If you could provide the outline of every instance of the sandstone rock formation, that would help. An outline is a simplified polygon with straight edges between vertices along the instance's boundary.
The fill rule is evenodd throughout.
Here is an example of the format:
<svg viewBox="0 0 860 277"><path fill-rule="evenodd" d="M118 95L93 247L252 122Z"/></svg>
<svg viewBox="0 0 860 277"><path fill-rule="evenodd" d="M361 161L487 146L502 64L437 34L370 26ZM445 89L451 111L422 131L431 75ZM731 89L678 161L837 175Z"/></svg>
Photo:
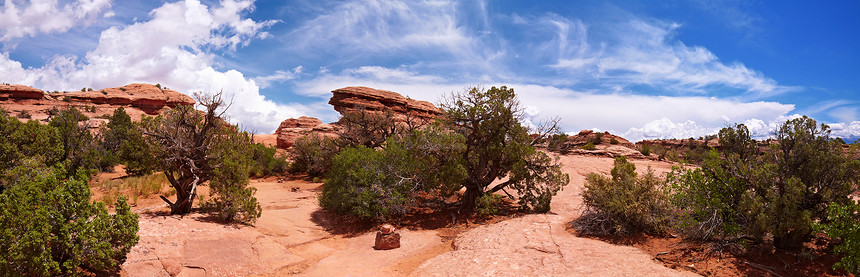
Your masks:
<svg viewBox="0 0 860 277"><path fill-rule="evenodd" d="M379 112L387 110L393 111L398 119L405 120L407 115L422 119L435 119L435 117L441 115L441 111L431 103L426 101L421 101L407 98L398 93L385 90L379 90L366 87L347 87L338 89L332 91L333 95L329 100L329 104L333 105L335 110L342 114L360 109Z"/></svg>
<svg viewBox="0 0 860 277"><path fill-rule="evenodd" d="M430 121L443 113L431 103L407 98L398 93L385 90L379 90L366 87L346 87L332 91L333 95L329 101L335 110L342 114L362 110L370 112L377 112L390 111L394 113L394 119L403 122L410 120L417 120ZM308 135L315 134L331 137L336 137L341 129L340 122L325 124L316 118L303 116L299 118L290 118L282 122L276 131L278 147L284 149L291 147L297 139Z"/></svg>
<svg viewBox="0 0 860 277"><path fill-rule="evenodd" d="M148 84L130 84L122 87L108 88L96 91L79 91L46 93L41 90L22 85L5 85L0 85L0 108L23 119L31 119L46 122L50 116L51 110L72 107L76 107L85 115L93 119L93 123L99 123L98 117L104 117L113 113L116 108L124 107L126 112L136 121L145 114L156 115L166 108L171 108L180 105L192 105L196 102L189 96L176 91Z"/></svg>
<svg viewBox="0 0 860 277"><path fill-rule="evenodd" d="M277 147L284 149L290 148L294 144L297 139L310 135L312 133L330 137L336 137L339 130L338 126L334 124L325 124L319 119L313 117L301 116L303 117L286 119L280 124L275 133L277 137Z"/></svg>
<svg viewBox="0 0 860 277"><path fill-rule="evenodd" d="M634 149L636 148L634 144L623 138L619 136L614 135L609 132L598 133L591 130L581 130L577 135L567 136L567 144L570 146L582 146L590 142L596 145L604 144L607 145L617 145L629 148ZM613 144L613 138L616 141Z"/></svg>
<svg viewBox="0 0 860 277"><path fill-rule="evenodd" d="M595 155L613 157L625 156L629 158L645 159L646 157L638 150L637 146L622 137L614 135L608 132L598 133L591 130L584 130L575 135L571 135L567 136L565 141L560 145L555 145L549 148L549 141L544 145L551 151L555 151L564 154ZM594 146L594 149L585 149L582 147L591 142Z"/></svg>
<svg viewBox="0 0 860 277"><path fill-rule="evenodd" d="M381 226L376 234L374 249L379 250L386 250L395 249L400 247L400 236L399 232L395 232L394 226L387 224Z"/></svg>
<svg viewBox="0 0 860 277"><path fill-rule="evenodd" d="M68 98L73 102L83 102L97 104L108 104L118 106L131 106L139 108L148 114L155 115L164 107L174 107L181 104L188 105L193 105L195 102L191 97L170 89L163 89L158 86L147 84L141 84L137 83L127 85L122 87L108 88L97 91L87 91L65 92L58 96Z"/></svg>
<svg viewBox="0 0 860 277"><path fill-rule="evenodd" d="M0 100L13 99L41 99L45 93L43 91L38 89L27 86L14 84L0 84Z"/></svg>

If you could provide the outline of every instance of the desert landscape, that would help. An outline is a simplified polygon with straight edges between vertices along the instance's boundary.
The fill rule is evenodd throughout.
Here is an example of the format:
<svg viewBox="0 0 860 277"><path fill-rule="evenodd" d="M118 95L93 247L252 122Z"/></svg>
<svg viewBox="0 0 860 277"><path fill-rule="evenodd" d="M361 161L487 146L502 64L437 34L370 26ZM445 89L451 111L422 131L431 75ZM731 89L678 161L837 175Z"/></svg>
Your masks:
<svg viewBox="0 0 860 277"><path fill-rule="evenodd" d="M139 239L122 259L118 269L95 273L124 276L569 276L683 276L706 275L729 276L832 276L844 274L829 268L836 258L830 251L833 246L826 238L813 239L803 251L784 251L765 246L757 246L741 251L714 245L706 241L685 240L672 230L661 235L645 233L622 237L581 234L572 226L587 210L583 195L592 174L614 177L619 157L628 158L639 176L651 174L664 181L674 168L698 168L703 157L699 149L718 149L722 147L718 138L642 141L635 144L608 132L600 133L586 130L574 135L555 136L543 144L541 151L554 158L569 181L553 198L548 212L536 213L520 210L514 194L497 192L496 211L489 214L461 213L458 203L465 193L462 189L447 197L425 196L401 215L381 220L367 220L320 207L325 182L306 173L287 172L248 179L247 187L252 188L261 212L254 223L230 223L203 209L202 199L219 197L203 185L196 191L200 198L190 213L175 214L168 199L158 197L175 194L166 179L155 180L153 193L117 188L115 184L134 180L121 164L95 175L89 182L92 201L110 202L123 194L131 200L131 211L138 215ZM113 120L112 113L122 106L135 121L195 102L189 96L153 85L133 84L95 91L50 93L20 85L0 86L0 105L7 114L44 123L52 122L57 110L77 108L90 119L76 123L84 130L98 134ZM386 114L396 122L430 120L444 114L430 102L408 99L395 92L362 87L334 89L329 103L346 117L355 112ZM288 157L294 147L309 137L339 138L348 135L349 121L326 123L311 117L285 119L274 134L254 134L253 141ZM376 230L384 224L392 225L400 237L396 249L375 250ZM506 181L501 178L492 182L497 185ZM755 148L765 152L767 144Z"/></svg>

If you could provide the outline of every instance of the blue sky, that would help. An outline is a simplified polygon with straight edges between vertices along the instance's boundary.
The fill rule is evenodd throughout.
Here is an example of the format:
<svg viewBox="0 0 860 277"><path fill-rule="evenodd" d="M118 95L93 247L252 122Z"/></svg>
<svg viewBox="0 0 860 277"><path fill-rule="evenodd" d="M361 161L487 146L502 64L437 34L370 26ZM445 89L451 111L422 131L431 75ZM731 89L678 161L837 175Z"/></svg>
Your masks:
<svg viewBox="0 0 860 277"><path fill-rule="evenodd" d="M803 114L831 125L836 136L860 137L860 2L754 1L376 1L237 1L112 1L108 0L36 1L5 0L0 6L0 82L20 83L48 90L77 90L82 87L105 88L136 82L158 83L183 92L224 92L232 98L231 120L250 130L269 134L286 118L308 115L335 122L338 115L327 103L331 90L347 86L364 86L395 91L411 97L436 103L447 93L473 86L508 85L516 90L525 109L526 123L559 116L566 133L587 129L607 130L630 139L699 137L733 123L746 123L756 137L766 137L778 123Z"/></svg>

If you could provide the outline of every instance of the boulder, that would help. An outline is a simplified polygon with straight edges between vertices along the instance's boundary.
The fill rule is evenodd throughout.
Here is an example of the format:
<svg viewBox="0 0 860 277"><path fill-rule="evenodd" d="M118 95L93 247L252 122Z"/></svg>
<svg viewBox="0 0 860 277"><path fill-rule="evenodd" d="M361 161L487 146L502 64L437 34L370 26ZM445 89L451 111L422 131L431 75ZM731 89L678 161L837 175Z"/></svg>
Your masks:
<svg viewBox="0 0 860 277"><path fill-rule="evenodd" d="M400 233L395 231L394 227L390 225L386 224L381 226L379 230L376 235L374 249L379 250L386 250L395 249L400 247Z"/></svg>
<svg viewBox="0 0 860 277"><path fill-rule="evenodd" d="M385 90L381 90L365 87L346 87L344 88L336 89L332 91L333 95L329 101L336 111L342 114L361 109L374 112L391 111L396 114L395 118L405 122L407 115L426 120L432 120L443 113L430 102L416 100L405 97L398 93Z"/></svg>

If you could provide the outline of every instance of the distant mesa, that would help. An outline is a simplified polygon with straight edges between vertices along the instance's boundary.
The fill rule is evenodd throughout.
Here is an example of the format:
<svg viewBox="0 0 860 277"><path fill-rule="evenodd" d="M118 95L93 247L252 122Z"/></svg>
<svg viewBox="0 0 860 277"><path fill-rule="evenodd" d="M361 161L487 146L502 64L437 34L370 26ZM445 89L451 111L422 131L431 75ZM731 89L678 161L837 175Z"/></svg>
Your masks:
<svg viewBox="0 0 860 277"><path fill-rule="evenodd" d="M394 119L403 122L413 119L418 120L433 120L443 112L430 102L411 99L393 91L381 90L365 87L346 87L333 90L332 95L328 103L337 111L342 114L362 110L368 112L379 112L390 111L394 113ZM332 137L336 137L341 127L338 122L326 124L316 118L303 116L299 118L291 118L283 121L276 131L278 148L290 148L298 138L314 134Z"/></svg>
<svg viewBox="0 0 860 277"><path fill-rule="evenodd" d="M124 107L126 111L133 119L138 120L144 114L157 115L166 107L172 108L178 105L192 105L196 102L189 96L173 90L162 88L156 85L135 83L119 87L85 91L47 92L27 86L14 84L10 85L0 85L0 106L12 115L27 119L47 121L50 116L49 114L52 109L62 109L68 107L76 107L93 121L105 121L97 118L112 114L116 108Z"/></svg>

